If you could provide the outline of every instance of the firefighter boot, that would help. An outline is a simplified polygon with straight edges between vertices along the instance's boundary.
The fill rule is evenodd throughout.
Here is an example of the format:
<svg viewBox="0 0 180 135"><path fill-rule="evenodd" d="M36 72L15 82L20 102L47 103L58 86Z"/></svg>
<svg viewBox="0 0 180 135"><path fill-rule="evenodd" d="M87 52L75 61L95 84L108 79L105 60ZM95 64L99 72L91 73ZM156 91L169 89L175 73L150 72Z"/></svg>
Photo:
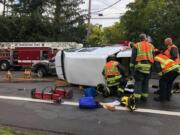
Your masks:
<svg viewBox="0 0 180 135"><path fill-rule="evenodd" d="M135 99L136 107L137 108L138 108L140 104L141 94L135 93L133 95Z"/></svg>
<svg viewBox="0 0 180 135"><path fill-rule="evenodd" d="M104 97L108 97L110 95L110 91L108 87L104 84L98 84L97 87L97 93L103 96Z"/></svg>
<svg viewBox="0 0 180 135"><path fill-rule="evenodd" d="M147 97L142 96L141 99L141 100L143 103L147 103Z"/></svg>
<svg viewBox="0 0 180 135"><path fill-rule="evenodd" d="M124 94L124 89L120 88L118 88L117 92L117 96L120 97L122 97Z"/></svg>
<svg viewBox="0 0 180 135"><path fill-rule="evenodd" d="M131 112L132 111L133 111L137 109L137 106L136 101L134 95L130 95L128 99L128 106L127 106Z"/></svg>
<svg viewBox="0 0 180 135"><path fill-rule="evenodd" d="M144 103L146 103L148 98L148 93L142 93L141 96L141 101Z"/></svg>

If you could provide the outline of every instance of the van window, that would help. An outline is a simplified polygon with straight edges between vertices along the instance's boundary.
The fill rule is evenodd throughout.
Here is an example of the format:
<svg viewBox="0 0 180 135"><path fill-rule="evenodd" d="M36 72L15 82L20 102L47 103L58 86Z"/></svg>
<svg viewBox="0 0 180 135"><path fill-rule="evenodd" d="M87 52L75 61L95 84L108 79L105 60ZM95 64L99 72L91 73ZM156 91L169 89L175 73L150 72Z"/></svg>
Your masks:
<svg viewBox="0 0 180 135"><path fill-rule="evenodd" d="M48 51L43 51L42 54L42 60L44 60L48 59Z"/></svg>
<svg viewBox="0 0 180 135"><path fill-rule="evenodd" d="M78 51L79 52L91 52L97 49L98 48L85 48Z"/></svg>
<svg viewBox="0 0 180 135"><path fill-rule="evenodd" d="M13 59L17 59L18 57L18 53L19 52L15 51L13 53Z"/></svg>
<svg viewBox="0 0 180 135"><path fill-rule="evenodd" d="M53 49L53 54L56 55L58 51L58 49Z"/></svg>
<svg viewBox="0 0 180 135"><path fill-rule="evenodd" d="M75 52L79 50L80 49L73 48L69 48L71 49L64 49L65 52Z"/></svg>

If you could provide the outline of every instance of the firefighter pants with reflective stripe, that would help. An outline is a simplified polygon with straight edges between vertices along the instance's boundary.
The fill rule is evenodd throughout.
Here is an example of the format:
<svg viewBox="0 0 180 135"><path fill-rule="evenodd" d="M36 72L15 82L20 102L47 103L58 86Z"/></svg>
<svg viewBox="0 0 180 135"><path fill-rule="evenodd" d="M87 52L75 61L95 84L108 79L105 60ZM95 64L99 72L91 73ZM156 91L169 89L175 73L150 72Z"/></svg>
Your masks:
<svg viewBox="0 0 180 135"><path fill-rule="evenodd" d="M160 95L160 99L163 100L170 99L171 91L174 80L176 79L179 74L178 71L171 71L167 73L163 75L162 75L159 81Z"/></svg>
<svg viewBox="0 0 180 135"><path fill-rule="evenodd" d="M136 98L147 97L148 97L149 85L149 83L150 75L145 73L142 73L138 71L136 71L134 75L135 83L134 95Z"/></svg>
<svg viewBox="0 0 180 135"><path fill-rule="evenodd" d="M120 76L116 76L108 77L106 80L107 86L110 87L119 85L119 83L121 76L119 75Z"/></svg>
<svg viewBox="0 0 180 135"><path fill-rule="evenodd" d="M114 84L112 86L111 84L106 86L109 87L105 90L109 90L109 92L105 92L110 94L107 95L112 96L110 95L114 96L118 96L119 97L123 95L125 86L126 86L127 82L127 80L123 77L122 76L119 80L119 77L116 81L116 83L112 83Z"/></svg>

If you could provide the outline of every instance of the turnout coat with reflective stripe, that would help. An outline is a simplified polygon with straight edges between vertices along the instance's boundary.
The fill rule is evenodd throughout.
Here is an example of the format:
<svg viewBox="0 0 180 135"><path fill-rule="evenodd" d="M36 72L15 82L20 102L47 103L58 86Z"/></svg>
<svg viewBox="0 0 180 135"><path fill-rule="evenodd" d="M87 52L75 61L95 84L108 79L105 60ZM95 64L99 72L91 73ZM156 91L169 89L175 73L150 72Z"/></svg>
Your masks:
<svg viewBox="0 0 180 135"><path fill-rule="evenodd" d="M119 72L118 66L118 62L114 61L110 61L107 63L106 64L104 68L104 75L108 86L114 86L119 84L119 80L121 77L120 70Z"/></svg>
<svg viewBox="0 0 180 135"><path fill-rule="evenodd" d="M110 62L106 63L104 71L105 71L105 75L106 77L111 76L120 75L120 73L117 66L118 66L118 62L112 61L108 61Z"/></svg>
<svg viewBox="0 0 180 135"><path fill-rule="evenodd" d="M154 61L153 55L154 47L153 45L146 41L143 41L138 43L134 46L137 50L136 60L136 63L135 68L139 71L143 73L149 74L151 69L151 66ZM142 63L142 61L146 61L149 63Z"/></svg>
<svg viewBox="0 0 180 135"><path fill-rule="evenodd" d="M136 61L139 61L137 62L145 60L152 62L151 63L155 62L154 61L153 56L153 52L154 48L153 45L145 41L144 41L137 43L135 46L135 47L137 50L137 54Z"/></svg>
<svg viewBox="0 0 180 135"><path fill-rule="evenodd" d="M176 62L170 59L165 55L164 54L160 54L155 57L155 61L159 62L161 66L162 70L159 74L160 75L167 73L175 69L180 68L180 67L177 63L176 65Z"/></svg>
<svg viewBox="0 0 180 135"><path fill-rule="evenodd" d="M174 45L169 46L168 49L163 53L169 58L171 58L171 53L170 53L172 48L177 48L178 51L178 48ZM174 61L178 64L180 64L180 60L179 51L178 52L177 57Z"/></svg>

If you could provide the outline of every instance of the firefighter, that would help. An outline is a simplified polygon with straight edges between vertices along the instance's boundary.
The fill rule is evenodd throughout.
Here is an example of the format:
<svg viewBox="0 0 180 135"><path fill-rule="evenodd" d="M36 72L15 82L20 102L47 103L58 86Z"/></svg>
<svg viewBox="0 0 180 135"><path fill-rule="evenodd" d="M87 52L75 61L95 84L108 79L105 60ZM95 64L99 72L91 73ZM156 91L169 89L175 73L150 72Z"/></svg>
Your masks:
<svg viewBox="0 0 180 135"><path fill-rule="evenodd" d="M178 64L180 64L179 50L178 49L176 46L175 44L174 46L172 39L170 38L166 38L164 41L164 42L167 47L166 51L164 53L167 57L173 60Z"/></svg>
<svg viewBox="0 0 180 135"><path fill-rule="evenodd" d="M146 37L146 34L140 34L139 37L141 41L135 44L132 50L132 54L130 62L130 69L131 73L134 77L135 81L134 95L136 99L137 103L141 100L140 99L144 102L148 101L147 100L148 94L148 88L150 76L150 74L153 62L154 62L153 54L154 46L150 43L148 41Z"/></svg>
<svg viewBox="0 0 180 135"><path fill-rule="evenodd" d="M124 92L122 88L120 87L120 83L122 87L125 87L126 83L125 82L124 76L125 78L125 69L121 66L119 64L116 60L116 57L114 55L107 57L107 63L105 65L102 73L105 79L106 84L106 88L108 89L104 90L103 95L106 97L111 95L120 96L120 94Z"/></svg>
<svg viewBox="0 0 180 135"><path fill-rule="evenodd" d="M180 65L178 64L174 61L166 56L165 54L161 53L159 55L158 53L154 59L155 60L154 65L156 72L161 76L159 82L159 89L160 87L159 93L159 97L154 98L154 100L158 102L163 101L170 101L171 92L172 86L174 81L180 73Z"/></svg>
<svg viewBox="0 0 180 135"><path fill-rule="evenodd" d="M167 38L164 40L164 44L168 47L167 48L165 51L163 50L161 51L164 51L164 53L167 57L173 60L178 64L180 64L179 50L178 49L176 46L176 45L173 44L172 38ZM161 92L158 90L154 92L154 94L158 94Z"/></svg>

